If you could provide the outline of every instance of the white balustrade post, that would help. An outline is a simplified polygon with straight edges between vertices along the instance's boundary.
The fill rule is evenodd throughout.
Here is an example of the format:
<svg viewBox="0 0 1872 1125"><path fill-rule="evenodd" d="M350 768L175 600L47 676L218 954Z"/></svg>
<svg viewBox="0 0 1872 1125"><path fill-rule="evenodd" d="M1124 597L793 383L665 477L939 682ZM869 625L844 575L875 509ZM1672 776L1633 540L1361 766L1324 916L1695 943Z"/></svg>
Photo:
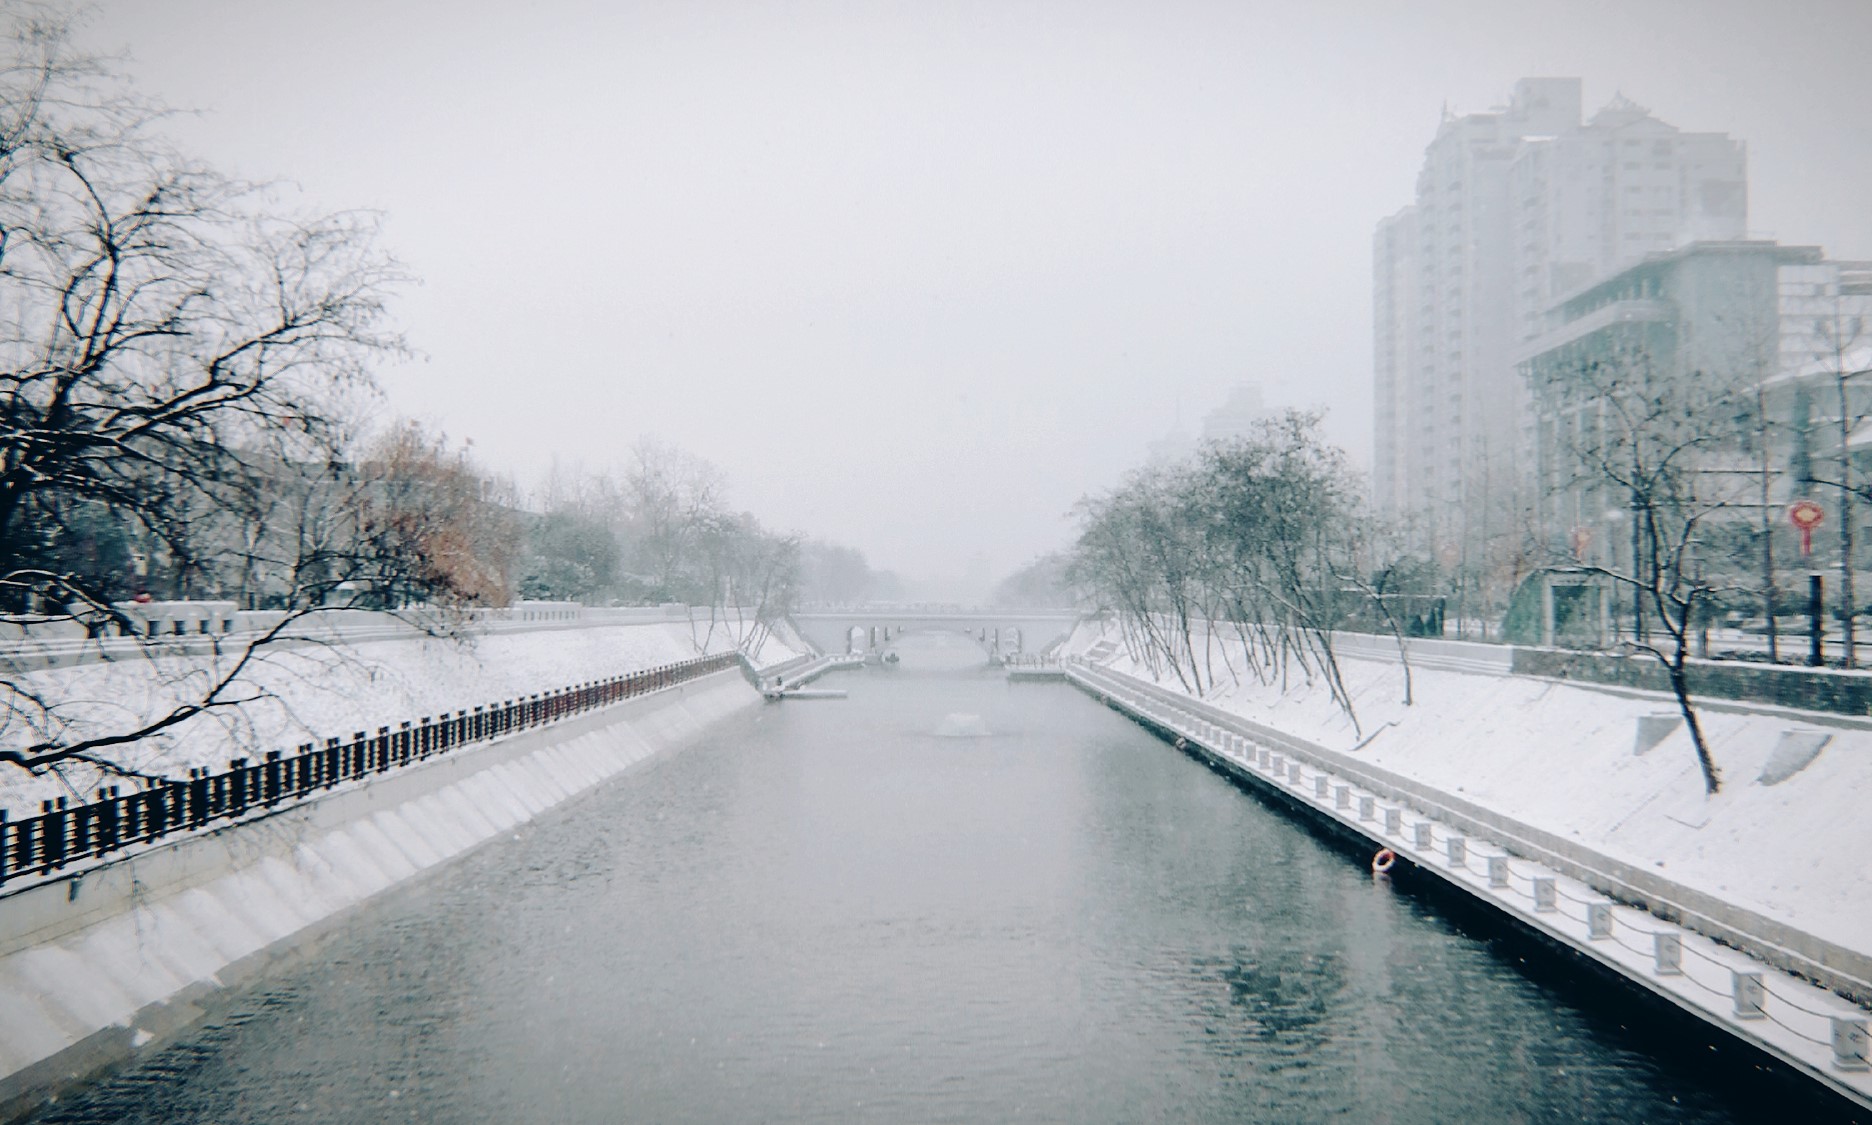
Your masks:
<svg viewBox="0 0 1872 1125"><path fill-rule="evenodd" d="M1599 940L1612 937L1612 907L1610 903L1590 903L1588 907L1589 940Z"/></svg>
<svg viewBox="0 0 1872 1125"><path fill-rule="evenodd" d="M1491 856L1487 858L1488 884L1491 888L1499 888L1508 886L1509 876L1508 856Z"/></svg>
<svg viewBox="0 0 1872 1125"><path fill-rule="evenodd" d="M1532 881L1535 913L1547 913L1557 911L1557 894L1555 880L1551 877L1535 877Z"/></svg>
<svg viewBox="0 0 1872 1125"><path fill-rule="evenodd" d="M1459 836L1453 836L1446 841L1446 854L1449 866L1457 868L1466 866L1466 838Z"/></svg>
<svg viewBox="0 0 1872 1125"><path fill-rule="evenodd" d="M1374 814L1375 802L1374 798L1370 796L1360 796L1358 804L1358 816L1361 821L1371 820Z"/></svg>
<svg viewBox="0 0 1872 1125"><path fill-rule="evenodd" d="M1732 987L1734 1003L1734 1017L1739 1020L1751 1020L1764 1018L1763 1004L1765 999L1765 991L1761 973L1732 971Z"/></svg>
<svg viewBox="0 0 1872 1125"><path fill-rule="evenodd" d="M1681 937L1676 933L1659 932L1655 936L1654 941L1655 973L1660 976L1669 976L1682 975L1681 954Z"/></svg>
<svg viewBox="0 0 1872 1125"><path fill-rule="evenodd" d="M1426 821L1419 821L1413 827L1413 844L1418 849L1428 851L1432 846L1432 825Z"/></svg>
<svg viewBox="0 0 1872 1125"><path fill-rule="evenodd" d="M1864 1071L1869 1069L1867 1054L1868 1033L1866 1019L1833 1017L1831 1021L1832 1033L1833 1064L1837 1069L1849 1071Z"/></svg>
<svg viewBox="0 0 1872 1125"><path fill-rule="evenodd" d="M1401 831L1401 808L1389 807L1384 810L1384 820L1385 832L1389 835L1398 835Z"/></svg>

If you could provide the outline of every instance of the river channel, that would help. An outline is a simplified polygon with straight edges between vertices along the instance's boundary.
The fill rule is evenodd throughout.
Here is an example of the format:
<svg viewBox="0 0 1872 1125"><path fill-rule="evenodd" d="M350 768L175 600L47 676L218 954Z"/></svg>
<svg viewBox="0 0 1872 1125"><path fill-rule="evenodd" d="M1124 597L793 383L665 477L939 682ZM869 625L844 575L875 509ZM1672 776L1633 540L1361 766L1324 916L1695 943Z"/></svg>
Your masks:
<svg viewBox="0 0 1872 1125"><path fill-rule="evenodd" d="M1662 1049L1672 1025L1623 1020L1619 995L1587 996L1514 937L1412 889L1374 880L1361 862L1064 684L1005 684L962 636L904 637L902 666L833 675L818 685L850 689L849 699L768 703L372 907L267 980L223 997L197 1029L40 1116L50 1122L563 1122L1754 1121L1747 1094L1712 1077L1731 1065L1722 1048Z"/></svg>

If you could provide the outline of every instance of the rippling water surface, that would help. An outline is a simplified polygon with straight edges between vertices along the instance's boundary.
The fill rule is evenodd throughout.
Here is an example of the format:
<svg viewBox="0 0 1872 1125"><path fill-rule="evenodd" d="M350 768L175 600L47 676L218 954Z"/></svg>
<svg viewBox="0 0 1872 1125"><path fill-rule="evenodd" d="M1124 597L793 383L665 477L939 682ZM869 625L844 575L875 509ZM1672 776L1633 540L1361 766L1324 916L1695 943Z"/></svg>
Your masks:
<svg viewBox="0 0 1872 1125"><path fill-rule="evenodd" d="M1605 1003L1580 1008L1519 967L1517 944L1491 932L1468 933L1431 905L1371 879L1362 866L1067 686L1003 684L960 637L905 638L903 666L827 678L850 699L761 705L712 730L703 742L628 776L374 907L288 968L223 1000L207 1023L48 1115L55 1122L554 1122L1659 1121L1747 1121L1696 1054L1654 1056L1647 1032L1624 1031Z"/></svg>

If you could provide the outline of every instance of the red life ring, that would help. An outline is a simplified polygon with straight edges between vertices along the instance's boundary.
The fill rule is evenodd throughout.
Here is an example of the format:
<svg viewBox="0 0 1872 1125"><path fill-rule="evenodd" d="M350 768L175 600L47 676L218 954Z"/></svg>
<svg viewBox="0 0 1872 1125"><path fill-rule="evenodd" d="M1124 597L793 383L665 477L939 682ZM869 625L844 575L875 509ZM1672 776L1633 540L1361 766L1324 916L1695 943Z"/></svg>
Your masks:
<svg viewBox="0 0 1872 1125"><path fill-rule="evenodd" d="M1387 847L1378 851L1371 861L1371 869L1374 874L1382 875L1388 873L1395 864L1397 857L1395 852Z"/></svg>

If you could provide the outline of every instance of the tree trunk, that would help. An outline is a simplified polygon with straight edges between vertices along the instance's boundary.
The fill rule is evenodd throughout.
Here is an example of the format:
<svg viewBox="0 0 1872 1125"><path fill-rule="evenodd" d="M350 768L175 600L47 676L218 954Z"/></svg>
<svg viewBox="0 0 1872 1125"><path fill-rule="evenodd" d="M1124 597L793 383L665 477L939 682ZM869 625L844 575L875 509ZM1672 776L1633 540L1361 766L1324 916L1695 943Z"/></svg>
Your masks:
<svg viewBox="0 0 1872 1125"><path fill-rule="evenodd" d="M1675 661L1667 662L1673 692L1692 738L1707 795L1713 795L1719 792L1721 784L1720 775L1711 755L1696 711L1692 705L1682 655Z"/></svg>

